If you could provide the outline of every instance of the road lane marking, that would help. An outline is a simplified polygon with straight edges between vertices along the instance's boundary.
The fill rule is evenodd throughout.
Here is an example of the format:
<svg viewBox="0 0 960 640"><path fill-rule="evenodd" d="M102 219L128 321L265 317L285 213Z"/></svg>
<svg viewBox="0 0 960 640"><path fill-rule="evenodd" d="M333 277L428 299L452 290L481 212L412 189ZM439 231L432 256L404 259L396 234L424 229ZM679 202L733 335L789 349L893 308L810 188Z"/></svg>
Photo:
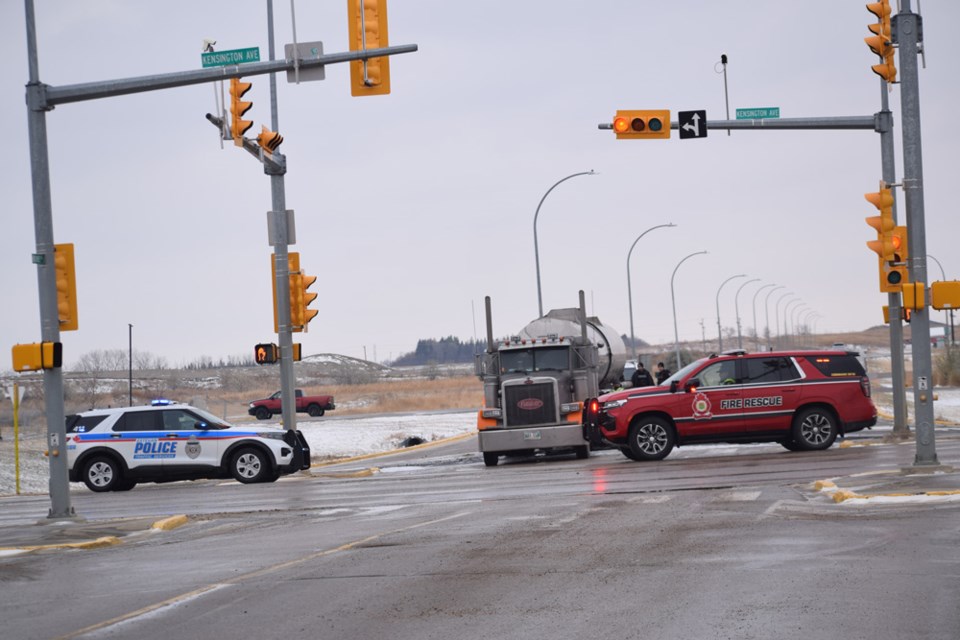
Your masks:
<svg viewBox="0 0 960 640"><path fill-rule="evenodd" d="M318 551L296 559L282 562L222 581L201 587L136 610L58 637L55 640L68 640L130 622L138 618L142 618L161 609L170 608L224 587L240 584L246 581L309 562L333 554L353 549L381 538L441 523L468 515L470 511L464 511L447 516L372 535L329 549Z"/></svg>

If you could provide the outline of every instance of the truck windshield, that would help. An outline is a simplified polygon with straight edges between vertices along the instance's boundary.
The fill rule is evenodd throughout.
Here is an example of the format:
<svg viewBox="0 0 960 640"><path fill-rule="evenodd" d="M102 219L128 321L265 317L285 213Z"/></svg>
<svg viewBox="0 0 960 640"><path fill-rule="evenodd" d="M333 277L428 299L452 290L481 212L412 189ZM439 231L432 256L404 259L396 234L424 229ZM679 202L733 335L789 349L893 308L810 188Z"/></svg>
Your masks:
<svg viewBox="0 0 960 640"><path fill-rule="evenodd" d="M567 370L570 365L569 347L547 347L504 351L500 353L501 373L528 373L549 370Z"/></svg>

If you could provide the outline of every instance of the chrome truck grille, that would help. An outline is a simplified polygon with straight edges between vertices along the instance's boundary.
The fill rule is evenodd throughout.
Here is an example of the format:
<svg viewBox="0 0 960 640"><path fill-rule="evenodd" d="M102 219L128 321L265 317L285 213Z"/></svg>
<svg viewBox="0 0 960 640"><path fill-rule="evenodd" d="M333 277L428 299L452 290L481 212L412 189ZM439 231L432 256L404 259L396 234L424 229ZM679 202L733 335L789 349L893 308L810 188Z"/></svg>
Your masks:
<svg viewBox="0 0 960 640"><path fill-rule="evenodd" d="M505 427L521 427L548 424L556 424L559 420L558 405L556 395L556 384L552 381L503 385L503 407L505 412L504 421Z"/></svg>

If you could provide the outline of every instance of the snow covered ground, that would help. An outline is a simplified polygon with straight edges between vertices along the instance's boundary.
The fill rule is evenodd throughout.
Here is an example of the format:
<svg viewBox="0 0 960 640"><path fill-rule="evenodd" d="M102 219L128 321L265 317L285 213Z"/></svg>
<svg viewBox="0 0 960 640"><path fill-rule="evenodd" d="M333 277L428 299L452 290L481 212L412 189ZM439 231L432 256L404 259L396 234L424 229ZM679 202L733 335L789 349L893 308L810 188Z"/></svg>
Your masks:
<svg viewBox="0 0 960 640"><path fill-rule="evenodd" d="M319 420L305 420L297 424L310 444L315 461L390 451L402 447L405 440L416 438L426 442L473 432L476 427L476 412L465 412L395 415L376 417L334 417L329 415ZM42 434L31 433L26 436L21 435L20 468L20 486L22 494L47 493L48 461L43 455L44 441ZM0 495L9 495L15 493L15 474L12 431L8 425L3 425L0 443ZM960 388L936 389L935 418L960 425ZM734 445L717 445L713 447L690 448L686 455L730 455ZM893 410L888 394L877 394L875 401L881 413L891 417ZM913 393L907 392L908 408L912 409Z"/></svg>
<svg viewBox="0 0 960 640"><path fill-rule="evenodd" d="M305 420L297 424L308 440L315 461L389 451L402 447L405 440L414 438L427 442L473 432L476 428L476 412L464 412L435 414L397 415L369 418L327 416L320 420ZM31 432L25 436L21 434L20 455L20 494L48 493L49 462L44 455L44 439L41 434ZM16 489L12 428L3 425L0 443L0 495L14 494ZM280 422L255 422L248 426L275 424Z"/></svg>

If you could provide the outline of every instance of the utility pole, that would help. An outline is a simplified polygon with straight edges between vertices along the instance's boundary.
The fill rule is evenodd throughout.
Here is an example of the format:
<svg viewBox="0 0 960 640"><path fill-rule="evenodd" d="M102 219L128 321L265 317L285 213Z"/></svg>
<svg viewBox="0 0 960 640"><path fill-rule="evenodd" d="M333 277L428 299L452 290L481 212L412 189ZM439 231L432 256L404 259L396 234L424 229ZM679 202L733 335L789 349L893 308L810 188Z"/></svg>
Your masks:
<svg viewBox="0 0 960 640"><path fill-rule="evenodd" d="M911 12L911 0L902 0L900 13L895 17L894 30L899 50L899 60L901 75L901 101L903 153L903 189L906 206L909 250L908 270L910 282L928 284L927 274L919 92L918 65L917 57L923 44L919 40L922 23L920 16ZM932 307L925 305L920 309L914 310L911 321L913 366L913 381L916 441L915 466L939 466L935 445L930 327L930 314Z"/></svg>

